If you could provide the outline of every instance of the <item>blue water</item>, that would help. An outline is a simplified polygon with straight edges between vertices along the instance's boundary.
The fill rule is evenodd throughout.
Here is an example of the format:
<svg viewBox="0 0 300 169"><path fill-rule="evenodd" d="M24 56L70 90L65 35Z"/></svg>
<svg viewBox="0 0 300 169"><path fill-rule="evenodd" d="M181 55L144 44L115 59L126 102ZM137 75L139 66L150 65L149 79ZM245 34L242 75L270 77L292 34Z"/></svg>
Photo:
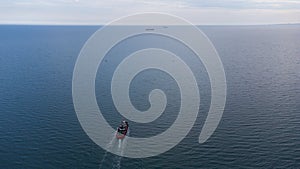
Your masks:
<svg viewBox="0 0 300 169"><path fill-rule="evenodd" d="M300 43L300 25L238 26L209 26L201 27L216 47L224 66L227 80L227 100L223 117L217 129L211 138L204 144L198 144L198 138L210 101L209 83L207 74L201 62L194 61L194 57L189 55L185 48L180 48L176 42L172 42L167 39L160 39L162 43L153 43L158 41L155 36L147 37L136 37L135 41L137 45L133 48L127 48L132 41L125 41L109 53L106 60L98 71L96 82L97 99L103 99L99 107L106 110L104 115L113 127L119 123L121 116L116 112L110 99L107 86L115 66L123 57L111 58L116 54L124 54L151 45L161 45L165 48L183 55L184 59L197 74L197 80L200 85L201 103L198 117L194 126L186 138L179 144L172 149L158 156L142 159L121 158L105 151L92 142L82 129L77 119L72 100L72 76L75 63L81 48L85 42L98 28L85 26L7 26L1 25L0 31L0 168L148 168L299 168L300 164ZM152 136L164 131L170 126L176 117L180 95L175 81L165 73L155 70L151 70L142 73L132 81L130 96L134 105L141 110L146 110L149 106L147 99L149 91L158 87L165 91L169 102L165 113L158 119L152 123L146 124L131 123L131 135L135 137L145 137L145 132Z"/></svg>

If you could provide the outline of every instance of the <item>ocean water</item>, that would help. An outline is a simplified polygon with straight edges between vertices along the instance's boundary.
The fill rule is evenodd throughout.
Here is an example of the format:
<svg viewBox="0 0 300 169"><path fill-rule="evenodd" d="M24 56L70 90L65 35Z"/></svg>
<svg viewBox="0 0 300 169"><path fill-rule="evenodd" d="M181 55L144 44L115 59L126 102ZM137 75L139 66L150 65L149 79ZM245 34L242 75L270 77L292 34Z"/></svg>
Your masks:
<svg viewBox="0 0 300 169"><path fill-rule="evenodd" d="M133 159L117 156L105 151L94 143L84 132L77 119L72 100L72 80L73 70L79 53L85 42L99 27L93 26L29 26L1 25L0 31L0 168L145 168L288 168L299 168L300 162L300 25L235 26L202 26L201 28L216 47L224 66L227 82L227 99L223 117L217 129L210 139L203 144L198 144L198 137L209 107L210 99L210 85L206 71L201 62L197 61L189 52L178 43L166 38L151 36L135 37L119 44L108 54L98 71L96 81L96 94L99 106L104 111L103 115L112 127L116 126L122 117L116 110L110 97L109 85L111 76L117 65L125 56L134 51L143 48L160 46L183 56L183 60L189 65L196 75L196 79L199 84L201 99L199 114L193 127L185 139L172 149L158 156L141 159ZM176 82L168 74L153 69L141 73L132 81L130 91L131 100L137 109L146 110L150 106L147 100L149 92L158 87L165 92L168 99L168 104L165 111L160 118L149 124L141 124L130 122L130 135L134 137L149 137L165 131L175 119L179 109L180 95Z"/></svg>

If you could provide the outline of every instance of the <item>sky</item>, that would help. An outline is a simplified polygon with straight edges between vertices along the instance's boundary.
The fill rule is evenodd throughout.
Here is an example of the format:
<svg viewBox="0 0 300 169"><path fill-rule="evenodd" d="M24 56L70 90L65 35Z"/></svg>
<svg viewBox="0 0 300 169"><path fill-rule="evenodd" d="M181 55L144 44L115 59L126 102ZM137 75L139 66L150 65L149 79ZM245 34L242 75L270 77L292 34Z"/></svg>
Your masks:
<svg viewBox="0 0 300 169"><path fill-rule="evenodd" d="M21 24L54 25L102 25L119 18L128 15L145 12L160 12L167 13L181 17L189 21L194 24L203 25L246 25L271 24L300 23L300 0L153 0L149 1L143 0L0 0L0 24Z"/></svg>

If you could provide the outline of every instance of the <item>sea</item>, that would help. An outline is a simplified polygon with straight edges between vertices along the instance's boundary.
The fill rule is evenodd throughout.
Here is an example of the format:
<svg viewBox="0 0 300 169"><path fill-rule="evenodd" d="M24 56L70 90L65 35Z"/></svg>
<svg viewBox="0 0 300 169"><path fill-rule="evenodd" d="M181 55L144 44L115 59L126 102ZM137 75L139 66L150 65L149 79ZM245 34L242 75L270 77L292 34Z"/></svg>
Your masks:
<svg viewBox="0 0 300 169"><path fill-rule="evenodd" d="M199 144L198 139L210 106L211 92L209 77L202 62L189 55L187 49L180 44L169 39L151 35L139 36L127 39L118 44L106 55L97 72L95 83L95 93L99 107L105 119L115 129L124 117L118 112L111 97L110 82L117 65L127 56L136 50L151 47L159 47L170 50L182 57L194 73L199 86L200 104L198 115L192 128L184 139L171 149L156 156L144 158L131 158L118 156L97 145L86 133L79 122L74 107L72 95L72 85L73 71L80 52L85 43L101 26L66 26L0 25L0 169L69 168L95 168L150 169L154 168L173 169L226 168L232 169L251 168L271 168L296 169L300 167L300 24L288 24L286 25L214 26L199 26L215 47L222 62L226 77L227 91L226 102L222 118L217 128L213 134L205 143ZM142 138L155 136L167 130L176 119L180 106L180 90L174 79L165 72L155 69L151 69L140 73L132 80L129 92L131 101L137 110L145 111L151 106L148 99L149 93L155 89L160 89L165 92L168 102L162 116L150 123L140 123L128 120L130 125L130 136ZM103 39L104 43L110 39Z"/></svg>

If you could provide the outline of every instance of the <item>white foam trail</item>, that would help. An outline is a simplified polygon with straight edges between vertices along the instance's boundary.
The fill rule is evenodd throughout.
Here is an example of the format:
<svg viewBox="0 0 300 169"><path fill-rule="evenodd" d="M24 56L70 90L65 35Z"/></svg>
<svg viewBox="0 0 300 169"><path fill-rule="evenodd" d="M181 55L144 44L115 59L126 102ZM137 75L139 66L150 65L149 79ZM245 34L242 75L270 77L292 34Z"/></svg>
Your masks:
<svg viewBox="0 0 300 169"><path fill-rule="evenodd" d="M115 163L113 165L113 169L120 169L121 167L121 162L126 146L128 138L127 137L123 138L125 139L119 140L119 145L118 150L121 156L114 156L116 157L115 159ZM130 131L128 128L127 136L129 136L130 132Z"/></svg>
<svg viewBox="0 0 300 169"><path fill-rule="evenodd" d="M119 143L118 148L120 149L121 148L122 140L119 139Z"/></svg>
<svg viewBox="0 0 300 169"><path fill-rule="evenodd" d="M127 143L128 137L127 136L130 136L130 131L128 128L127 135L123 140L122 139L121 151L120 155L121 153L121 156L123 156Z"/></svg>
<svg viewBox="0 0 300 169"><path fill-rule="evenodd" d="M113 148L111 147L113 146L115 141L116 141L115 134L117 133L113 133L112 138L111 136L111 141L106 145L107 149ZM107 151L105 151L105 153L99 165L99 169L101 169L105 160L107 156Z"/></svg>
<svg viewBox="0 0 300 169"><path fill-rule="evenodd" d="M121 167L121 160L125 150L128 138L126 136L125 138L121 140L122 139L116 139L115 134L116 136L116 132L114 133L113 133L111 141L107 144L107 149L112 149L117 148L117 151L120 152L121 156L115 156L112 160L112 168L115 169L120 169ZM99 169L101 169L105 160L107 156L107 151L105 151L105 153L99 165ZM127 136L129 136L130 132L128 129Z"/></svg>

